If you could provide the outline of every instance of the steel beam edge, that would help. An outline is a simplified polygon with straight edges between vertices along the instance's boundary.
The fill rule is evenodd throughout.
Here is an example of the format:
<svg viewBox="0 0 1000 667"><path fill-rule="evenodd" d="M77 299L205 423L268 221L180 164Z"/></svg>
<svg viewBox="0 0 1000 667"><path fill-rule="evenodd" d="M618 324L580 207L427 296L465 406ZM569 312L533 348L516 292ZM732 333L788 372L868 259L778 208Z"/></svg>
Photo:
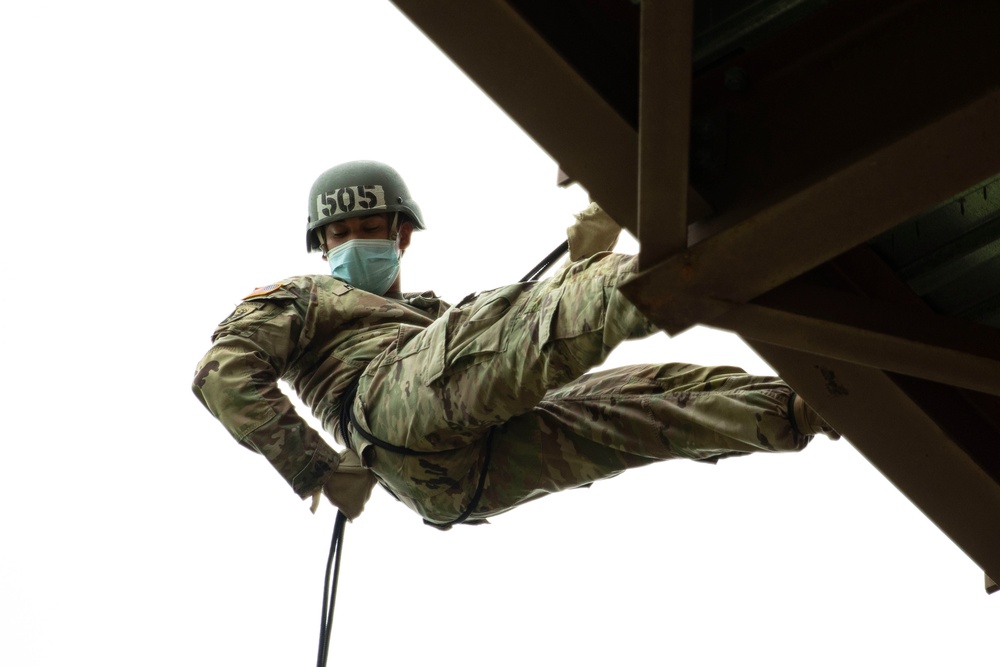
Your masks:
<svg viewBox="0 0 1000 667"><path fill-rule="evenodd" d="M1000 330L964 320L935 313L923 304L915 305L892 303L794 280L747 304L739 304L707 323L711 326L726 329L744 337L800 351L1000 396Z"/></svg>

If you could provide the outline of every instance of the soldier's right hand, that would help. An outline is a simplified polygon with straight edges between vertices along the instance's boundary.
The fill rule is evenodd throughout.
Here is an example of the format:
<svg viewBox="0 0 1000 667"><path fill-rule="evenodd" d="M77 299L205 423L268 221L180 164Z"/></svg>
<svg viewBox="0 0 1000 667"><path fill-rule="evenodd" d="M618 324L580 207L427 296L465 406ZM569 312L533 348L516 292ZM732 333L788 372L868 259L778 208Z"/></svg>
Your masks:
<svg viewBox="0 0 1000 667"><path fill-rule="evenodd" d="M588 208L576 215L576 222L567 229L570 257L571 261L576 261L593 255L599 252L608 251L614 248L622 228L604 211L597 204L592 202Z"/></svg>

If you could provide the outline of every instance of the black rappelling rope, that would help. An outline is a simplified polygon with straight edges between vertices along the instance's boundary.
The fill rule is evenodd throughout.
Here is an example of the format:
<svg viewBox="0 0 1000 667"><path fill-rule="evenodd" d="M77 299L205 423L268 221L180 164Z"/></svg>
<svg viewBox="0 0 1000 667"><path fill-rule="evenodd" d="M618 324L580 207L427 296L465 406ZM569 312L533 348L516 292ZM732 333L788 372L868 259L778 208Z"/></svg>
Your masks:
<svg viewBox="0 0 1000 667"><path fill-rule="evenodd" d="M343 536L346 517L343 512L338 510L325 577L317 667L325 667L329 650L341 556L343 549Z"/></svg>
<svg viewBox="0 0 1000 667"><path fill-rule="evenodd" d="M563 242L548 255L526 275L518 282L528 282L536 279L569 249L569 240Z"/></svg>

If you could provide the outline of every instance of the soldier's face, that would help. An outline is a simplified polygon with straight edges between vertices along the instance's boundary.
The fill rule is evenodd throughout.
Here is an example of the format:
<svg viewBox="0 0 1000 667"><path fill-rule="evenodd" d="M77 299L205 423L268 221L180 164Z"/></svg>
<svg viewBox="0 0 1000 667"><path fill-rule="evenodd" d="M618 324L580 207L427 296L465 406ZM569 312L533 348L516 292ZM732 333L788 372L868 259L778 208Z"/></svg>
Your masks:
<svg viewBox="0 0 1000 667"><path fill-rule="evenodd" d="M328 250L354 239L388 239L390 226L388 217L384 215L374 215L370 216L348 218L328 224L323 228L322 233L325 248ZM406 220L399 224L398 235L400 249L404 250L408 247L412 230L412 224ZM323 255L324 261L326 256L324 251Z"/></svg>

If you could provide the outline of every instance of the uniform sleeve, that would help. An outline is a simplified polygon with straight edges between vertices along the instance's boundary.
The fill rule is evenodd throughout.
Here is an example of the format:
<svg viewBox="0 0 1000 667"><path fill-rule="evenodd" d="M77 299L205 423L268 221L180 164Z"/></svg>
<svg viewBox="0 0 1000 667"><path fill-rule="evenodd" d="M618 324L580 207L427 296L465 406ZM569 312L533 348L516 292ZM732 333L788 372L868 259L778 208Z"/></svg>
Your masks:
<svg viewBox="0 0 1000 667"><path fill-rule="evenodd" d="M198 365L192 388L197 397L239 443L263 455L302 499L321 488L340 463L340 455L297 414L293 406L277 385L278 379L298 352L298 337L301 331L302 317L291 301L266 300L258 302L245 302L219 326L213 338L214 344Z"/></svg>

